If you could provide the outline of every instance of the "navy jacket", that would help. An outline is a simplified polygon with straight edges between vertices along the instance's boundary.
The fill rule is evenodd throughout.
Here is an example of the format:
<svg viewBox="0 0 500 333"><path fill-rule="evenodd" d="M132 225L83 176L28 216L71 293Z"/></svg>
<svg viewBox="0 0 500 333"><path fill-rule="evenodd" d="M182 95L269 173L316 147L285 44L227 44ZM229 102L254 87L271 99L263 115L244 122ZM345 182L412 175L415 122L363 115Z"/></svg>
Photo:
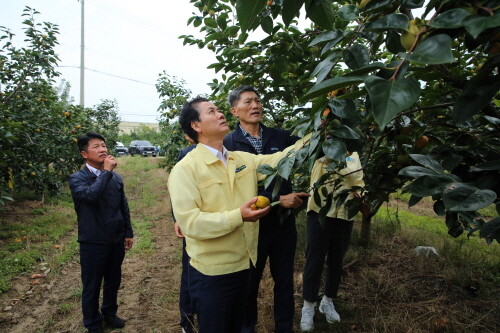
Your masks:
<svg viewBox="0 0 500 333"><path fill-rule="evenodd" d="M262 136L263 154L272 154L283 150L296 142L300 138L296 136L292 136L289 131L275 128L269 128L260 123L263 131ZM257 154L257 152L250 142L245 138L238 122L235 130L227 135L224 139L224 147L230 151L242 151ZM292 187L290 182L284 181L276 197L272 199L272 191L274 186L274 182L266 189L259 185L258 195L266 196L271 202L279 200L279 196L288 194L292 192ZM275 221L279 221L277 208L275 206L269 214L261 219L264 221L270 220L266 223L261 223L261 227L265 225L270 225L276 223Z"/></svg>
<svg viewBox="0 0 500 333"><path fill-rule="evenodd" d="M124 238L133 238L133 233L130 218L130 214L128 205L124 190L124 186L121 178L117 173L104 170L98 177L94 174L86 167L69 176L69 184L78 220L78 242L88 242L114 244L114 243L123 242Z"/></svg>

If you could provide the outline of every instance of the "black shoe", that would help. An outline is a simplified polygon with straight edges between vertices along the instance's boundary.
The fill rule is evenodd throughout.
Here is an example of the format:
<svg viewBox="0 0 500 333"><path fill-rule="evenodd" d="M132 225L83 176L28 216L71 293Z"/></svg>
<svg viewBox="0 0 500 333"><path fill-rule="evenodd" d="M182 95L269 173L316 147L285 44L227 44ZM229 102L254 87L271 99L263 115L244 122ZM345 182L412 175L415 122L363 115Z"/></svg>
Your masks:
<svg viewBox="0 0 500 333"><path fill-rule="evenodd" d="M92 329L88 329L88 331L86 332L91 333L104 333L104 331L102 327L97 327L99 328Z"/></svg>
<svg viewBox="0 0 500 333"><path fill-rule="evenodd" d="M115 315L116 316L108 317L104 317L104 320L105 324L111 328L123 328L125 325L125 320L122 319Z"/></svg>

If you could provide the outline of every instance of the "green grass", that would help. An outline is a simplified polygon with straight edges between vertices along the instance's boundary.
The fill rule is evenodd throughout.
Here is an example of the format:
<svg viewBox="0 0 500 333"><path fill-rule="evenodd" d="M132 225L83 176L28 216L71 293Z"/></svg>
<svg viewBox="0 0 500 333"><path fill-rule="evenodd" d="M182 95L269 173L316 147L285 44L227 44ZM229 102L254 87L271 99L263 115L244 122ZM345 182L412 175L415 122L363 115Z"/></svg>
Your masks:
<svg viewBox="0 0 500 333"><path fill-rule="evenodd" d="M58 249L54 248L54 245L59 245L64 239L69 234L75 229L76 219L72 206L71 197L67 195L63 195L51 199L50 203L32 209L19 207L18 217L15 213L11 215L5 212L0 216L0 265L0 293L7 291L10 287L10 280L17 275L31 271L36 262L50 258L49 264L52 269L57 269L72 259L77 251L76 238L72 236L72 241Z"/></svg>
<svg viewBox="0 0 500 333"><path fill-rule="evenodd" d="M443 218L435 216L421 216L402 209L397 209L390 207L382 207L372 220L373 229L377 237L397 233L412 241L415 246L433 246L444 260L443 268L455 283L462 286L478 284L478 289L487 292L489 284L500 285L500 275L498 269L500 265L500 245L496 242L488 245L484 239L478 237L477 233L467 237L465 233L456 238L450 236Z"/></svg>

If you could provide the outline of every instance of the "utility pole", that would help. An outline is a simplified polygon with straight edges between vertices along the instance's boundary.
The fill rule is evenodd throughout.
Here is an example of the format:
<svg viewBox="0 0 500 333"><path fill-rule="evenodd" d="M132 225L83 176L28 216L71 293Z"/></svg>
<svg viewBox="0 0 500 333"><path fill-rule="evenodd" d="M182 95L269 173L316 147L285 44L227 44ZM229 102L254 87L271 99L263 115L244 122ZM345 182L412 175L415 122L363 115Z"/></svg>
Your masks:
<svg viewBox="0 0 500 333"><path fill-rule="evenodd" d="M80 0L81 2L81 44L80 65L80 105L84 107L84 68L85 70L84 61L84 0Z"/></svg>

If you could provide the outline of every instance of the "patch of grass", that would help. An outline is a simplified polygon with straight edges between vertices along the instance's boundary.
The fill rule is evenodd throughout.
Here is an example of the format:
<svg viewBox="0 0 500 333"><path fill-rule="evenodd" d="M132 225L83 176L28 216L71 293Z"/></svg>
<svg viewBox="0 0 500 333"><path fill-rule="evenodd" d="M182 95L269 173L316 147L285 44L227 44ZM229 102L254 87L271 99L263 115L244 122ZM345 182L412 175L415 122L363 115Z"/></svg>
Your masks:
<svg viewBox="0 0 500 333"><path fill-rule="evenodd" d="M60 304L57 311L58 313L59 314L63 315L71 313L72 310L74 306L74 304L70 303L62 303L64 304Z"/></svg>
<svg viewBox="0 0 500 333"><path fill-rule="evenodd" d="M76 218L73 208L68 205L62 206L54 202L67 202L67 196L53 199L51 204L42 205L38 203L32 202L28 205L16 201L0 214L0 235L4 241L0 243L0 286L0 294L10 289L10 280L17 275L31 270L35 263L43 258L52 261L50 267L55 269L69 261L76 252L76 242L55 250L54 245L61 243L68 234L74 230Z"/></svg>
<svg viewBox="0 0 500 333"><path fill-rule="evenodd" d="M153 252L155 249L155 245L153 239L153 235L150 229L152 228L152 224L147 218L136 219L133 224L134 232L136 240L131 252Z"/></svg>

